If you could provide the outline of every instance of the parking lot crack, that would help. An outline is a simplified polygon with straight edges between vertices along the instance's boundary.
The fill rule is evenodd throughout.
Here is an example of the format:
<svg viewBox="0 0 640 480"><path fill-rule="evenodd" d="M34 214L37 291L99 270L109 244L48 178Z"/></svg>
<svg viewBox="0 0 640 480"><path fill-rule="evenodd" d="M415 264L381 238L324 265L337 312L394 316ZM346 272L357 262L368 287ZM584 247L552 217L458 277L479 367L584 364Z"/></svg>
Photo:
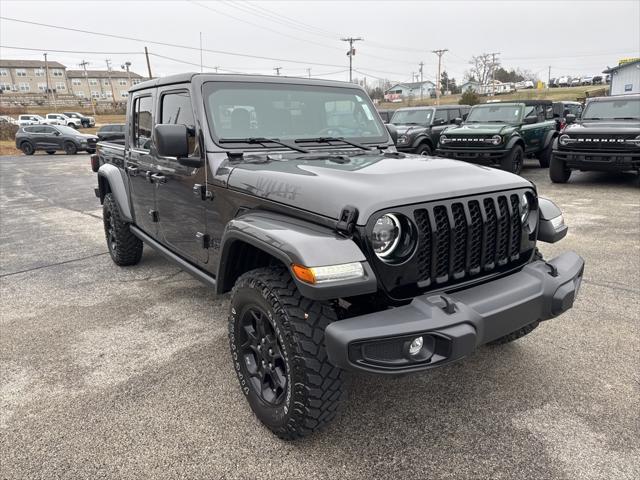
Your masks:
<svg viewBox="0 0 640 480"><path fill-rule="evenodd" d="M77 258L63 261L59 262L30 268L18 271L1 274L0 278L11 276L52 267L66 264L84 260L108 254L108 251Z"/></svg>

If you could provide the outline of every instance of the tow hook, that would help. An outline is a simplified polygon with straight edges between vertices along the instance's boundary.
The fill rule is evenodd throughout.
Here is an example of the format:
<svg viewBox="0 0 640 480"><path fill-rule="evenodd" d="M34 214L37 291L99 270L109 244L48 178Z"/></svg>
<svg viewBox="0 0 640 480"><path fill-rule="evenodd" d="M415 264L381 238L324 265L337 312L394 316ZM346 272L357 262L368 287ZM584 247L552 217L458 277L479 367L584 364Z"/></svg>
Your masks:
<svg viewBox="0 0 640 480"><path fill-rule="evenodd" d="M547 262L545 262L545 265L550 268L548 273L553 277L557 277L559 274L558 270L556 266Z"/></svg>

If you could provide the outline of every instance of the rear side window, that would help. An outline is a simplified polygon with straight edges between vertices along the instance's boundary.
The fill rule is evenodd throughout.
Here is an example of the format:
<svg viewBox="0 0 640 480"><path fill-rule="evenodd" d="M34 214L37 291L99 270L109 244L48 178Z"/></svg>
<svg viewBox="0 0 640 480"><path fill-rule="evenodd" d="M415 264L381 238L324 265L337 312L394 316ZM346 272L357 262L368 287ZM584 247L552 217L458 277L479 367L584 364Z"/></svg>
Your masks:
<svg viewBox="0 0 640 480"><path fill-rule="evenodd" d="M161 109L161 124L181 124L187 127L189 134L189 155L193 154L195 150L197 142L195 140L195 119L191 103L189 92L177 92L173 93L168 93L162 96Z"/></svg>
<svg viewBox="0 0 640 480"><path fill-rule="evenodd" d="M460 110L455 108L453 109L449 109L448 112L448 117L449 123L454 123L454 120L457 118L461 118Z"/></svg>
<svg viewBox="0 0 640 480"><path fill-rule="evenodd" d="M37 133L37 127L24 127L23 130L24 132L31 133Z"/></svg>
<svg viewBox="0 0 640 480"><path fill-rule="evenodd" d="M447 111L445 110L436 110L434 118L434 124L440 123L440 121L444 121L446 124L448 120L447 115Z"/></svg>
<svg viewBox="0 0 640 480"><path fill-rule="evenodd" d="M148 96L144 97L135 98L134 108L133 123L134 130L133 135L133 147L140 149L149 150L150 146L153 122L152 121L152 97Z"/></svg>

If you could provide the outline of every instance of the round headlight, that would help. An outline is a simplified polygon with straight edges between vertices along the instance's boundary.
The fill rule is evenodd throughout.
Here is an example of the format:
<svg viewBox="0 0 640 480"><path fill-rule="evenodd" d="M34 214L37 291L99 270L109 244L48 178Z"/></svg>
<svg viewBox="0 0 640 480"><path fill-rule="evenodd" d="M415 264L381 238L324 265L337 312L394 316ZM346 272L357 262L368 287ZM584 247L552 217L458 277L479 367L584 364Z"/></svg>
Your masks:
<svg viewBox="0 0 640 480"><path fill-rule="evenodd" d="M520 203L519 211L521 223L523 226L527 221L531 211L531 209L527 194L526 193L522 195Z"/></svg>
<svg viewBox="0 0 640 480"><path fill-rule="evenodd" d="M408 142L408 138L407 135L402 135L398 137L398 143L406 143Z"/></svg>
<svg viewBox="0 0 640 480"><path fill-rule="evenodd" d="M374 251L378 257L385 258L392 254L399 242L401 235L401 225L399 220L395 214L385 214L377 219L372 231L372 244Z"/></svg>
<svg viewBox="0 0 640 480"><path fill-rule="evenodd" d="M491 138L491 143L494 145L499 145L502 141L502 136L497 134L492 137Z"/></svg>
<svg viewBox="0 0 640 480"><path fill-rule="evenodd" d="M559 137L559 141L560 145L564 146L568 145L570 137L569 135L565 134L564 134Z"/></svg>

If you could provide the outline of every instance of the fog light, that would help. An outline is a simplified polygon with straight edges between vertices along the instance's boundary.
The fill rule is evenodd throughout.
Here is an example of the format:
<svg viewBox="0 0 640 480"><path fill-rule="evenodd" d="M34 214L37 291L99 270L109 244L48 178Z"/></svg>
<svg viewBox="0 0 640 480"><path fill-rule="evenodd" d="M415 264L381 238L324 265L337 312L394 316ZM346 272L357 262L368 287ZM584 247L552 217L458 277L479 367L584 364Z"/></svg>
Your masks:
<svg viewBox="0 0 640 480"><path fill-rule="evenodd" d="M421 336L412 340L412 341L409 347L409 353L412 357L413 356L417 355L422 349L424 341L422 336Z"/></svg>

